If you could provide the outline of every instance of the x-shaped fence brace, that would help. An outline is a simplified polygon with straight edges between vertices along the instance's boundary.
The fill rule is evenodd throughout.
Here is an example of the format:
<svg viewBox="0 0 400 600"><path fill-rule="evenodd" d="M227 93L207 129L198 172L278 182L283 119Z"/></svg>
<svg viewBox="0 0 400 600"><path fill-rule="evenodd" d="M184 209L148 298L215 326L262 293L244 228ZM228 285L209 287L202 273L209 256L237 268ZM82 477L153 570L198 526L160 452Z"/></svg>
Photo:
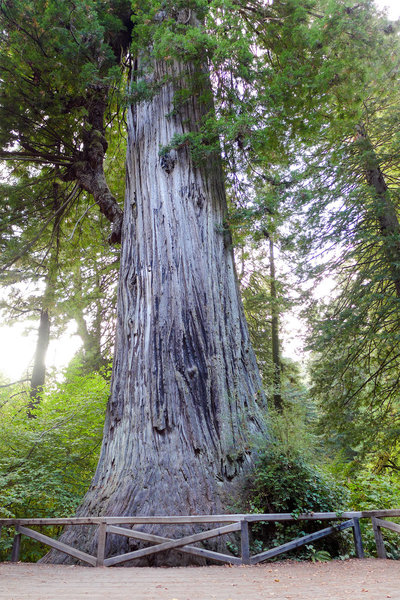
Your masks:
<svg viewBox="0 0 400 600"><path fill-rule="evenodd" d="M312 513L295 516L286 513L280 514L250 515L206 515L169 517L103 517L59 519L0 519L0 528L5 525L14 525L16 534L14 540L11 561L18 561L22 534L93 566L110 566L162 552L175 549L188 554L231 564L255 564L274 557L347 528L353 528L356 556L361 559L364 555L360 527L360 518L371 518L376 541L378 557L385 559L386 555L381 528L385 528L400 533L400 524L378 518L383 516L400 517L400 510L348 512L339 516L334 513ZM254 555L250 557L249 530L249 523L260 521L279 521L341 519L351 517L339 523ZM98 540L97 557L89 554L25 526L28 525L56 525L54 524L85 525L98 525ZM217 523L220 519L218 527L198 533L175 539L120 526L126 524L136 526L140 524ZM239 531L241 532L241 556L237 557L192 545L192 544ZM121 555L106 557L106 539L108 534L120 535L153 544ZM222 526L221 522L230 523Z"/></svg>

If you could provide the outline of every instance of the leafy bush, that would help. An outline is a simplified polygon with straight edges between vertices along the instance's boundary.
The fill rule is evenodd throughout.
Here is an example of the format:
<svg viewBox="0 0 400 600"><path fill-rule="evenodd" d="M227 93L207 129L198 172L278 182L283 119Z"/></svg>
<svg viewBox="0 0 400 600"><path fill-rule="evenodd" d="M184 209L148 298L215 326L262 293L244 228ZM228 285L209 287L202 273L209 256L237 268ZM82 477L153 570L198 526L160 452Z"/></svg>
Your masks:
<svg viewBox="0 0 400 600"><path fill-rule="evenodd" d="M278 446L262 453L247 486L247 510L260 513L289 513L296 515L301 513L341 511L347 506L347 497L345 489L315 467L311 466L299 453L290 455L281 451ZM329 526L328 521L299 521L286 523L267 522L253 526L253 547L256 552L278 546L293 539ZM319 550L335 557L347 549L347 535L335 534L316 542ZM296 556L309 557L315 553L314 545L297 551Z"/></svg>
<svg viewBox="0 0 400 600"><path fill-rule="evenodd" d="M40 403L35 410L33 419L27 417L28 390L20 389L16 391L5 388L0 399L0 426L2 433L0 444L0 516L7 518L72 516L88 486L95 469L102 436L105 409L109 388L108 382L98 373L82 376L69 372L68 380L45 391ZM45 549L35 541L24 538L21 559L31 561L37 560ZM14 530L3 533L0 543L0 561L8 556Z"/></svg>
<svg viewBox="0 0 400 600"><path fill-rule="evenodd" d="M396 473L372 473L366 468L354 471L354 463L344 464L336 463L335 468L338 477L342 477L343 483L349 491L349 510L361 511L398 508L400 504L400 479ZM372 528L371 521L362 518L360 522L364 548L366 556L376 556L376 546ZM388 558L400 559L400 535L384 529L382 531Z"/></svg>

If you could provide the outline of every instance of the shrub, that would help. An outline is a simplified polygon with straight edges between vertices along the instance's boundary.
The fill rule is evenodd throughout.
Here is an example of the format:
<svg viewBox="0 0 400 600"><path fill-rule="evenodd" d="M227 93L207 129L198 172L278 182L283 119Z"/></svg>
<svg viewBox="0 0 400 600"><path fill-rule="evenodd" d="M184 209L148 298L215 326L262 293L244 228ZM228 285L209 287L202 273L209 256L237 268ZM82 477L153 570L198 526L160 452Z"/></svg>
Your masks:
<svg viewBox="0 0 400 600"><path fill-rule="evenodd" d="M89 484L96 466L102 435L105 408L110 384L98 374L83 376L70 374L68 380L45 391L39 405L35 410L35 418L28 418L26 410L28 394L22 389L12 392L6 387L0 400L0 428L2 432L0 443L0 516L21 518L35 517L72 516ZM36 561L47 550L34 540L23 538L21 560ZM13 530L4 532L0 541L0 561L8 558L12 540Z"/></svg>
<svg viewBox="0 0 400 600"><path fill-rule="evenodd" d="M343 483L349 491L349 509L359 511L399 508L400 504L400 480L397 473L382 473L378 474L370 471L366 468L355 471L354 464L350 463L335 469L343 479ZM369 556L376 556L376 545L370 520L362 519L360 523L365 553ZM388 558L400 559L400 535L382 528ZM398 522L400 520L392 519Z"/></svg>
<svg viewBox="0 0 400 600"><path fill-rule="evenodd" d="M288 455L272 445L272 449L262 453L247 485L246 509L251 512L266 513L290 513L294 515L311 512L341 512L347 505L347 495L345 489L315 467L311 466L299 453ZM328 521L300 521L287 523L267 522L253 526L253 547L256 552L280 545L293 539L329 526ZM328 552L334 557L347 550L349 536L345 534L334 534L317 542L319 550ZM314 546L302 548L294 555L300 557L310 556L315 553Z"/></svg>

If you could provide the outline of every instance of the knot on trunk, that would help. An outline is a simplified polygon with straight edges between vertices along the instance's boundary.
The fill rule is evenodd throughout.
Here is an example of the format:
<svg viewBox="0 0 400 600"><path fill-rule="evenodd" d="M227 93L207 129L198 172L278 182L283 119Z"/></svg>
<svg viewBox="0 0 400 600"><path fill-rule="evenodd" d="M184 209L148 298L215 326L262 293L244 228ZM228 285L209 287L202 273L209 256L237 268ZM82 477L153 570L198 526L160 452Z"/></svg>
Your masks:
<svg viewBox="0 0 400 600"><path fill-rule="evenodd" d="M160 164L162 168L167 174L171 173L174 168L176 161L176 154L174 151L170 151L163 155L160 159Z"/></svg>

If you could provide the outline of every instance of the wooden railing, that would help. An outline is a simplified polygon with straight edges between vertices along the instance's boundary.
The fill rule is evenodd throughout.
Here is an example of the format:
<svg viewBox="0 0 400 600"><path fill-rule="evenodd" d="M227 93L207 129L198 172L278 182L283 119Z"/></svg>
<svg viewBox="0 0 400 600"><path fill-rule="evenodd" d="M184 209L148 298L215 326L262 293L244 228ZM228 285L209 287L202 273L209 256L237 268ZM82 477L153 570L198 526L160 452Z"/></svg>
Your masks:
<svg viewBox="0 0 400 600"><path fill-rule="evenodd" d="M93 566L110 566L168 550L175 549L185 553L236 565L253 565L315 541L338 531L351 528L353 533L356 557L360 558L364 557L360 526L360 519L371 519L379 558L385 558L386 554L381 529L385 528L400 533L400 526L381 517L400 517L400 510L383 510L335 513L331 512L294 515L288 513L272 514L235 514L215 515L128 517L94 517L62 518L0 519L0 535L2 527L15 527L15 534L10 561L17 562L19 558L21 536L24 535ZM261 522L324 521L339 521L336 524L254 555L250 555L249 532L249 524ZM94 525L98 527L97 537L98 541L96 557L29 528L29 526L64 526L66 525ZM152 534L128 528L146 524L156 525L219 524L212 529L175 539ZM234 532L241 532L241 556L237 557L192 545L197 543ZM120 555L109 557L105 556L107 534L121 535L150 543L154 545Z"/></svg>

